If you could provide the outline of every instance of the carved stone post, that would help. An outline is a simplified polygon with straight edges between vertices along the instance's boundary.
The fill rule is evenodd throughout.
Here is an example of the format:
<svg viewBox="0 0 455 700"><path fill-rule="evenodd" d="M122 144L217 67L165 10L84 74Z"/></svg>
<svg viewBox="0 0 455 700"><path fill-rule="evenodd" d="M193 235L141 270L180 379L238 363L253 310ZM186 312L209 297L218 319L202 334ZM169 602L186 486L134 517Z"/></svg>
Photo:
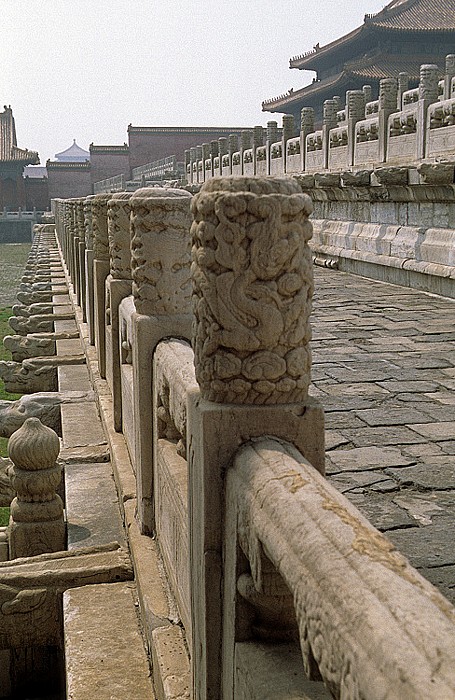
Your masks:
<svg viewBox="0 0 455 700"><path fill-rule="evenodd" d="M267 171L267 175L269 175L271 171L270 169L271 151L271 145L278 140L278 126L276 121L268 121L266 129L266 153Z"/></svg>
<svg viewBox="0 0 455 700"><path fill-rule="evenodd" d="M379 138L379 162L385 162L387 155L388 131L388 122L390 114L396 111L396 106L399 99L401 100L401 96L399 97L399 92L397 79L393 78L380 79L379 96L378 124ZM401 89L405 86L404 74L400 74L402 77Z"/></svg>
<svg viewBox="0 0 455 700"><path fill-rule="evenodd" d="M295 122L293 114L284 114L282 118L282 147L283 169L283 173L287 172L286 171L287 141L293 138L295 134Z"/></svg>
<svg viewBox="0 0 455 700"><path fill-rule="evenodd" d="M121 431L122 422L121 403L120 358L119 307L121 300L131 294L132 289L131 266L130 231L130 215L131 209L129 201L133 193L124 192L113 195L108 204L108 229L110 268L110 273L106 280L106 377L112 393L113 399L114 426L116 431Z"/></svg>
<svg viewBox="0 0 455 700"><path fill-rule="evenodd" d="M450 54L446 56L445 61L444 89L443 99L446 100L451 98L451 85L452 79L455 75L455 54Z"/></svg>
<svg viewBox="0 0 455 700"><path fill-rule="evenodd" d="M371 85L365 85L361 88L364 94L365 104L372 101L372 89Z"/></svg>
<svg viewBox="0 0 455 700"><path fill-rule="evenodd" d="M245 173L244 172L244 151L252 148L253 142L253 133L251 129L246 129L241 131L240 146L240 154L241 174Z"/></svg>
<svg viewBox="0 0 455 700"><path fill-rule="evenodd" d="M304 172L306 167L306 139L307 135L314 132L314 109L311 107L303 107L301 111L300 143L302 163L302 172Z"/></svg>
<svg viewBox="0 0 455 700"><path fill-rule="evenodd" d="M308 395L311 365L309 320L313 287L311 256L308 242L313 230L308 218L312 210L311 201L291 178L214 178L193 198L192 258L195 372L201 391L189 393L187 429L188 444L191 596L193 615L192 633L194 700L222 697L220 685L221 609L223 491L225 474L238 447L256 435L274 435L295 444L318 470L324 472L324 440L322 407Z"/></svg>
<svg viewBox="0 0 455 700"><path fill-rule="evenodd" d="M223 175L223 156L227 155L229 154L228 145L228 139L225 137L220 137L218 140L219 145L220 167L219 175Z"/></svg>
<svg viewBox="0 0 455 700"><path fill-rule="evenodd" d="M409 74L405 72L400 72L398 76L398 88L396 110L401 111L402 109L402 99L403 93L409 89Z"/></svg>
<svg viewBox="0 0 455 700"><path fill-rule="evenodd" d="M220 163L219 152L219 144L217 140L212 140L210 143L210 156L212 160L212 172L213 176L217 176L221 174L220 164L216 170L215 167L215 159L218 158Z"/></svg>
<svg viewBox="0 0 455 700"><path fill-rule="evenodd" d="M11 505L11 517L9 531L10 555L11 559L33 556L49 552L57 552L65 549L66 532L63 514L63 502L56 492L61 479L61 468L56 462L60 449L58 436L53 430L43 425L38 418L29 418L9 439L8 448L9 456L14 464L11 477L12 485L17 494Z"/></svg>
<svg viewBox="0 0 455 700"><path fill-rule="evenodd" d="M330 136L330 130L337 127L337 117L336 102L332 99L324 100L323 107L323 156L324 168L328 169Z"/></svg>
<svg viewBox="0 0 455 700"><path fill-rule="evenodd" d="M417 129L417 160L425 158L426 127L428 106L433 103L438 101L439 67L435 64L423 64L420 68L419 95Z"/></svg>
<svg viewBox="0 0 455 700"><path fill-rule="evenodd" d="M94 345L95 341L94 324L94 286L93 265L94 261L93 240L92 209L92 202L94 194L85 198L83 207L84 207L85 246L85 278L86 282L85 301L86 318L88 329L89 344Z"/></svg>
<svg viewBox="0 0 455 700"><path fill-rule="evenodd" d="M91 201L91 212L93 235L93 273L94 295L94 336L100 375L104 379L106 375L105 356L105 281L109 271L109 245L107 223L107 204L112 195L103 193L95 195Z"/></svg>
<svg viewBox="0 0 455 700"><path fill-rule="evenodd" d="M197 177L197 178L196 182L201 183L203 182L203 178L204 172L203 167L203 150L201 144L196 147ZM201 163L202 161L202 165L200 165Z"/></svg>
<svg viewBox="0 0 455 700"><path fill-rule="evenodd" d="M191 149L190 147L190 162L191 168L190 166L191 177L190 182L192 183L197 182L197 151L196 147L192 147Z"/></svg>
<svg viewBox="0 0 455 700"><path fill-rule="evenodd" d="M191 334L190 231L190 206L191 196L187 191L156 188L137 190L129 201L131 208L131 263L133 284L134 312L130 323L132 337L126 340L131 346L132 366L134 435L129 438L136 466L138 516L141 528L144 533L150 534L154 527L153 500L153 447L151 435L152 417L152 356L157 343L165 337L181 337L189 339ZM124 431L131 436L131 427L125 422L125 409L123 415Z"/></svg>
<svg viewBox="0 0 455 700"><path fill-rule="evenodd" d="M202 143L202 152L203 174L203 181L210 178L212 175L212 164L210 165L210 169L206 172L206 161L210 160L211 154L210 143Z"/></svg>
<svg viewBox="0 0 455 700"><path fill-rule="evenodd" d="M230 134L228 138L228 150L229 154L230 174L232 174L233 170L233 154L239 150L239 138L237 134Z"/></svg>
<svg viewBox="0 0 455 700"><path fill-rule="evenodd" d="M82 308L83 314L83 321L85 322L86 318L85 309L85 231L84 208L84 198L78 198L76 205L76 220L77 242L76 256L78 273L77 278L77 303Z"/></svg>
<svg viewBox="0 0 455 700"><path fill-rule="evenodd" d="M350 168L354 163L355 137L355 126L358 121L365 118L365 95L363 90L349 90L346 94L346 112L348 127L348 160L347 164Z"/></svg>

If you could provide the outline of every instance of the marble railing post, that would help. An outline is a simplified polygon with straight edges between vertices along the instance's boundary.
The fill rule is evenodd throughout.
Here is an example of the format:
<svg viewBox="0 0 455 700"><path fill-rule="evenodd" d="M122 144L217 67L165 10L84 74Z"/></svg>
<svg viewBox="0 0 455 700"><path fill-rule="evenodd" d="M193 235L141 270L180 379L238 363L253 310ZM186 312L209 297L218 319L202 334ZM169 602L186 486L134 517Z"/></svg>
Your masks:
<svg viewBox="0 0 455 700"><path fill-rule="evenodd" d="M156 188L137 190L129 201L131 209L131 250L132 288L135 311L131 320L132 334L130 338L133 374L134 459L136 464L137 504L138 519L143 534L151 534L154 529L153 496L153 448L151 430L153 424L152 403L152 357L156 346L164 337L179 337L189 339L191 334L190 232L191 217L190 210L191 195L187 191Z"/></svg>
<svg viewBox="0 0 455 700"><path fill-rule="evenodd" d="M228 145L229 161L230 173L232 173L233 161L233 154L239 150L239 139L237 134L230 134L228 138Z"/></svg>
<svg viewBox="0 0 455 700"><path fill-rule="evenodd" d="M346 111L348 130L348 159L347 166L350 167L354 165L355 138L355 126L358 121L365 118L365 95L363 90L349 90L346 94Z"/></svg>
<svg viewBox="0 0 455 700"><path fill-rule="evenodd" d="M426 126L428 106L438 100L439 67L435 64L422 64L420 68L419 95L417 127L417 160L425 158Z"/></svg>
<svg viewBox="0 0 455 700"><path fill-rule="evenodd" d="M91 203L95 195L91 195L85 198L83 206L84 212L85 246L85 313L88 330L88 336L90 344L94 345L95 341L94 322L94 289L93 266L94 255L93 246L93 237L92 214Z"/></svg>
<svg viewBox="0 0 455 700"><path fill-rule="evenodd" d="M203 157L203 150L202 145L198 145L196 148L196 157L197 169L196 173L197 177L196 182L198 183L202 183L203 181L204 172ZM199 165L202 161L202 167L200 170L200 165Z"/></svg>
<svg viewBox="0 0 455 700"><path fill-rule="evenodd" d="M294 116L290 114L284 114L282 118L282 148L283 170L283 175L286 171L287 145L287 140L294 138L295 127L295 123Z"/></svg>
<svg viewBox="0 0 455 700"><path fill-rule="evenodd" d="M240 153L241 173L244 174L244 164L243 160L244 156L244 151L252 148L253 142L253 134L252 130L246 129L241 131L240 144Z"/></svg>
<svg viewBox="0 0 455 700"><path fill-rule="evenodd" d="M53 430L43 425L38 418L28 418L19 430L13 433L8 443L9 456L13 463L11 479L13 487L17 494L11 504L11 516L9 530L9 544L10 558L35 556L44 553L65 550L66 531L63 513L63 503L56 490L61 480L61 468L56 462L60 448L58 436Z"/></svg>
<svg viewBox="0 0 455 700"><path fill-rule="evenodd" d="M120 360L119 311L119 306L123 298L131 294L132 288L131 267L130 218L131 209L129 201L133 193L124 192L113 195L108 204L108 233L109 245L110 273L106 280L106 377L113 396L113 417L115 430L121 431L122 423L121 400Z"/></svg>
<svg viewBox="0 0 455 700"><path fill-rule="evenodd" d="M76 286L77 304L83 309L83 321L85 321L85 233L84 210L84 198L78 198L75 205L75 220L76 226L75 249L75 254L77 267Z"/></svg>
<svg viewBox="0 0 455 700"><path fill-rule="evenodd" d="M107 207L111 194L104 193L95 195L91 200L91 215L93 235L93 275L94 297L94 336L100 375L104 380L106 376L105 349L105 280L109 273L109 245L107 225Z"/></svg>
<svg viewBox="0 0 455 700"><path fill-rule="evenodd" d="M258 148L264 145L264 130L262 126L258 125L253 128L253 155L254 173L257 174L256 164L257 160L257 148Z"/></svg>
<svg viewBox="0 0 455 700"><path fill-rule="evenodd" d="M380 80L379 95L378 126L379 148L379 163L385 163L387 155L387 145L389 136L388 131L388 124L389 116L398 109L396 106L401 97L399 93L399 84L395 78L388 78ZM400 89L403 89L406 84L403 73L401 75L401 85Z"/></svg>
<svg viewBox="0 0 455 700"><path fill-rule="evenodd" d="M301 156L302 172L304 172L306 167L306 139L307 135L314 132L314 109L310 107L303 107L301 111L300 140Z"/></svg>
<svg viewBox="0 0 455 700"><path fill-rule="evenodd" d="M221 173L221 163L220 158L219 145L218 140L212 140L210 143L210 150L212 162L212 172L213 176L219 176ZM215 159L218 157L220 165L216 170L215 166Z"/></svg>
<svg viewBox="0 0 455 700"><path fill-rule="evenodd" d="M210 178L212 176L213 160L209 171L206 174L206 160L211 159L211 150L210 143L202 143L202 150L203 172L203 181Z"/></svg>
<svg viewBox="0 0 455 700"><path fill-rule="evenodd" d="M266 154L267 170L267 174L270 174L271 146L278 140L278 125L276 121L268 121L266 129Z"/></svg>
<svg viewBox="0 0 455 700"><path fill-rule="evenodd" d="M190 147L190 170L191 176L190 183L197 182L197 170L196 173L196 180L194 177L194 165L197 161L197 151L196 147L192 147L191 149Z"/></svg>
<svg viewBox="0 0 455 700"><path fill-rule="evenodd" d="M222 175L222 171L223 165L222 166L223 157L229 153L228 148L228 139L225 137L220 137L218 140L219 146L220 168L219 175Z"/></svg>
<svg viewBox="0 0 455 700"><path fill-rule="evenodd" d="M405 72L400 72L398 76L398 84L397 99L396 110L401 111L403 107L402 104L402 99L403 93L409 89L409 74Z"/></svg>
<svg viewBox="0 0 455 700"><path fill-rule="evenodd" d="M192 632L193 700L205 700L221 697L221 678L222 604L220 600L223 560L223 499L225 474L239 446L253 437L270 434L293 443L319 471L324 472L324 432L322 408L308 393L311 365L309 321L313 288L311 253L308 242L313 230L308 218L312 210L311 202L294 179L284 177L218 178L207 183L193 199L192 251L193 307L194 312L193 339L195 370L200 389L188 393L187 414Z"/></svg>
<svg viewBox="0 0 455 700"><path fill-rule="evenodd" d="M188 183L190 183L191 165L190 149L185 149L184 154L184 168L185 178Z"/></svg>
<svg viewBox="0 0 455 700"><path fill-rule="evenodd" d="M335 100L329 99L324 101L323 106L323 124L322 128L323 134L323 157L324 169L328 169L330 137L330 130L338 126L336 117L337 111L337 106Z"/></svg>
<svg viewBox="0 0 455 700"><path fill-rule="evenodd" d="M451 86L452 78L455 77L455 54L450 54L445 57L445 67L444 84L444 88L443 99L446 100L451 98Z"/></svg>

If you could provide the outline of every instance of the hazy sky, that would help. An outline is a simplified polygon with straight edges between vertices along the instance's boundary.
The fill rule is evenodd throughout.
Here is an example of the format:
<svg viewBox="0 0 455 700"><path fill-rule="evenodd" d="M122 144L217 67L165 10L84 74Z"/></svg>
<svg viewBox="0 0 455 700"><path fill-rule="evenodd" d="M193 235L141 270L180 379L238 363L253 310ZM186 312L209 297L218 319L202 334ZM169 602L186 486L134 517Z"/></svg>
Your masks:
<svg viewBox="0 0 455 700"><path fill-rule="evenodd" d="M251 126L266 123L272 116L261 111L261 101L310 83L314 73L289 70L289 58L309 50L318 42L322 46L361 25L365 14L378 12L388 3L384 0L0 0L0 105L11 104L15 118L19 146L39 151L41 162L70 146L74 137L84 149L91 144L121 144L126 141L128 123L138 126Z"/></svg>

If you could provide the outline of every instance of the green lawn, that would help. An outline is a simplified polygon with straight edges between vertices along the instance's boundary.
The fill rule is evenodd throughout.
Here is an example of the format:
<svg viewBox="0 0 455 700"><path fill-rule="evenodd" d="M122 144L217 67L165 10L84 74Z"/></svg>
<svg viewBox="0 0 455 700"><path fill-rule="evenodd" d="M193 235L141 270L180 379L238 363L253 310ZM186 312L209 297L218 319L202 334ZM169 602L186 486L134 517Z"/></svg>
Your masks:
<svg viewBox="0 0 455 700"><path fill-rule="evenodd" d="M10 509L6 507L0 507L0 527L4 526L8 526L9 523Z"/></svg>

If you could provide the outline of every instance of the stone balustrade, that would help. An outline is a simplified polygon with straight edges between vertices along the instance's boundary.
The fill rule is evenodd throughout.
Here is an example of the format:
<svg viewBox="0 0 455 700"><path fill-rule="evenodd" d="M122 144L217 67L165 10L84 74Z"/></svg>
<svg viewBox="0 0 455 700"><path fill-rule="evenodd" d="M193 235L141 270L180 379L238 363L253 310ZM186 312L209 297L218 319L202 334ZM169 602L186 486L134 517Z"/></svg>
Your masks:
<svg viewBox="0 0 455 700"><path fill-rule="evenodd" d="M344 205L344 216L359 193L417 191L400 168L377 169L374 187L365 172L326 172L285 177L223 177L213 171L194 198L185 190L151 188L54 204L60 249L73 261L65 267L109 445L135 570L143 629L153 661L153 676L158 697L233 698L250 697L266 684L278 698L286 695L290 677L297 697L314 692L320 696L380 698L385 688L391 697L441 698L454 694L454 610L350 504L324 481L324 422L322 406L308 394L311 366L309 317L313 290L312 257L318 255L329 264L339 248L370 265L381 256L394 268L395 257L409 265L453 263L449 234L433 229L353 224L348 231L344 221L313 219L316 243L312 241L311 192L316 210L330 212L330 196ZM263 146L258 133L225 143L201 147L200 159L240 160L240 166L296 158L303 139L293 134L288 120L286 145L271 123ZM345 121L335 127L326 124L321 132L359 133L359 103L369 95L351 94ZM75 607L84 611L85 591L65 594L64 629L73 629ZM85 256L77 255L70 213L80 213L82 207L86 227ZM94 349L79 304L98 309L92 317ZM44 310L34 298L18 315L25 320ZM80 267L86 267L86 296L76 294L72 275L80 281ZM98 283L96 262L103 262L106 275L101 286L87 284L90 276ZM68 646L68 669L74 668L74 647ZM99 376L103 343L106 382ZM423 167L418 176L430 179L438 176ZM336 102L327 109L328 122L338 111Z"/></svg>

